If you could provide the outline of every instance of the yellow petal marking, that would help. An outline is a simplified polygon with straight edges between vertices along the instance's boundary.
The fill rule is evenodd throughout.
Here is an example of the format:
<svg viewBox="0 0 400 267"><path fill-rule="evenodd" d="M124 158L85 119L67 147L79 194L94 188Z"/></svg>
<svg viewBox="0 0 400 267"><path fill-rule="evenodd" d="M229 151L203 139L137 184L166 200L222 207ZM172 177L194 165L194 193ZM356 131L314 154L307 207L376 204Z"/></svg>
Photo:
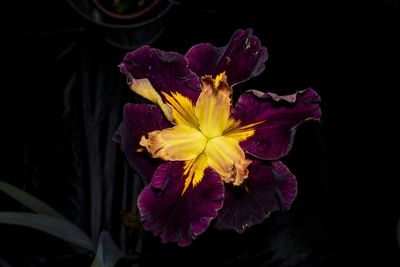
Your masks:
<svg viewBox="0 0 400 267"><path fill-rule="evenodd" d="M149 133L147 138L143 135L139 144L145 147L150 154L155 158L160 158L167 161L185 161L197 158L199 154L203 152L207 143L207 138L199 131L185 125L178 125L173 127L155 131Z"/></svg>
<svg viewBox="0 0 400 267"><path fill-rule="evenodd" d="M169 121L173 121L173 116L171 107L164 103L159 93L156 91L147 78L142 78L144 79L133 79L131 80L129 85L132 91L133 91L148 100L159 106L166 117Z"/></svg>
<svg viewBox="0 0 400 267"><path fill-rule="evenodd" d="M184 189L182 193L183 194L189 186L191 183L194 187L199 184L202 179L204 174L204 170L208 167L208 161L207 156L205 153L201 153L196 159L190 160L185 162L184 168L185 184Z"/></svg>
<svg viewBox="0 0 400 267"><path fill-rule="evenodd" d="M177 125L186 125L194 128L199 129L199 122L195 114L195 109L191 100L177 92L172 92L171 95L164 92L162 92L168 102L168 104L172 110L173 117Z"/></svg>
<svg viewBox="0 0 400 267"><path fill-rule="evenodd" d="M239 127L240 123L240 121L235 121L235 123L232 123L232 127L228 128L224 133L223 136L230 137L235 139L240 142L245 140L254 135L255 131L255 126L256 126L265 122L265 120L258 122Z"/></svg>

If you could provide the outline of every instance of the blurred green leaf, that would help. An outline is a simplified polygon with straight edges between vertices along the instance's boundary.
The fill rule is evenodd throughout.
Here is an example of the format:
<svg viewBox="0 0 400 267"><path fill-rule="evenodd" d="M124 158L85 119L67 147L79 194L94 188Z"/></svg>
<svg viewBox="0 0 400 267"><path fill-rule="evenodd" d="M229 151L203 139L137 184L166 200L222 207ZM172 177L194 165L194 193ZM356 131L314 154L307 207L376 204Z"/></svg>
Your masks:
<svg viewBox="0 0 400 267"><path fill-rule="evenodd" d="M37 213L47 215L53 217L62 218L62 217L59 213L42 201L25 192L20 189L2 181L0 181L0 191L2 191L27 207Z"/></svg>
<svg viewBox="0 0 400 267"><path fill-rule="evenodd" d="M63 240L74 244L87 250L94 251L94 246L93 242L89 236L73 224L61 218L57 218L47 215L38 214L21 212L0 212L0 223L14 225L24 226L39 230L59 238Z"/></svg>
<svg viewBox="0 0 400 267"><path fill-rule="evenodd" d="M122 252L119 249L115 244L110 235L107 231L103 231L100 236L96 254L96 256L91 266L92 267L113 267L117 264L119 260L126 257L126 255Z"/></svg>
<svg viewBox="0 0 400 267"><path fill-rule="evenodd" d="M6 262L6 261L1 258L0 259L0 266L5 267L11 267L11 265Z"/></svg>

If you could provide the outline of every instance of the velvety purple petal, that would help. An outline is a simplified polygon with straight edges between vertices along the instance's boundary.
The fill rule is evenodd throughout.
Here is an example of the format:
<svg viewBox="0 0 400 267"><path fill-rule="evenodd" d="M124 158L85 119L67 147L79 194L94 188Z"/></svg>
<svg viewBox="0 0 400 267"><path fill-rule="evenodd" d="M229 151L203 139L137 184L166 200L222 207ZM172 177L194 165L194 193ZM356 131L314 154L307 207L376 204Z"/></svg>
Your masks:
<svg viewBox="0 0 400 267"><path fill-rule="evenodd" d="M189 68L193 71L199 76L210 75L215 76L221 72L218 68L218 66L220 59L225 52L226 47L216 47L209 43L200 43L190 48L187 53L186 57L189 63ZM226 74L229 75L228 71Z"/></svg>
<svg viewBox="0 0 400 267"><path fill-rule="evenodd" d="M185 57L175 52L165 52L145 45L131 52L126 54L120 66L120 71L126 75L128 79L135 78L135 79L146 78L150 81L154 88L158 91L170 92L171 91L177 91L195 101L200 93L200 84L199 77L188 68L188 63Z"/></svg>
<svg viewBox="0 0 400 267"><path fill-rule="evenodd" d="M265 66L264 64L268 56L266 48L262 46L260 41L257 37L252 35L252 29L247 29L245 30L236 30L227 46L223 47L216 47L209 43L202 43L194 46L187 51L186 58L188 59L190 69L192 70L200 76L207 75L212 75L214 76L224 71L225 71L228 78L228 83L233 85L258 75L264 70Z"/></svg>
<svg viewBox="0 0 400 267"><path fill-rule="evenodd" d="M271 93L264 93L252 90L241 95L231 114L237 119L241 120L244 125L265 120L265 122L257 126L254 135L240 144L244 151L262 159L274 160L286 155L291 149L297 126L304 121L309 120L319 120L321 115L319 95L313 89L308 89L292 95L285 96L281 96Z"/></svg>
<svg viewBox="0 0 400 267"><path fill-rule="evenodd" d="M242 232L249 226L260 223L274 211L279 210L285 210L289 209L297 194L297 185L295 176L291 173L284 164L279 161L266 161L254 160L249 167L249 176L245 182L246 188L242 186L243 187L226 186L224 204L216 219L215 228L222 230L226 230L230 229Z"/></svg>
<svg viewBox="0 0 400 267"><path fill-rule="evenodd" d="M224 186L219 176L210 169L206 169L204 179L194 188L190 186L182 196L182 192L184 187L183 168L183 162L168 162L161 165L157 170L152 179L151 184L146 187L141 193L138 199L138 207L142 217L143 225L146 230L152 231L154 235L161 237L162 242L176 242L181 246L189 245L192 241L196 237L207 229L212 219L216 218L218 210L222 207L224 194Z"/></svg>
<svg viewBox="0 0 400 267"><path fill-rule="evenodd" d="M142 148L139 144L141 137L154 130L160 130L167 127L170 127L170 125L163 115L160 109L156 105L136 104L126 104L124 108L123 121L115 132L113 140L121 145L121 150L125 153L129 163L142 178L146 184L148 184L156 169L162 162L156 159L151 158L146 152L137 152L137 149Z"/></svg>

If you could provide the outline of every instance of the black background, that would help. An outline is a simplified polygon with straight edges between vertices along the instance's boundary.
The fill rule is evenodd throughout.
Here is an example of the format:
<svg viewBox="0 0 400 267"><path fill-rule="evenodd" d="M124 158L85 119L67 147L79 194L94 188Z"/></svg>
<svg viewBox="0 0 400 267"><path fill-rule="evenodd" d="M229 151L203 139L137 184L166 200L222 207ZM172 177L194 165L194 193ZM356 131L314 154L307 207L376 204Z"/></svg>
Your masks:
<svg viewBox="0 0 400 267"><path fill-rule="evenodd" d="M195 43L210 42L219 46L225 45L235 29L251 27L270 53L264 74L237 87L237 91L255 88L284 95L311 86L322 96L322 124L308 123L299 128L292 152L283 160L298 178L299 193L290 212L276 212L261 225L250 228L244 235L228 232L208 231L189 247L180 248L173 244L162 245L147 233L143 247L138 249L141 266L177 265L194 266L352 266L370 263L374 266L400 266L400 253L396 237L396 227L400 216L397 159L398 147L396 125L399 121L396 115L399 68L399 2L394 0L357 1L184 1L173 7L164 20L164 32L151 46L184 53ZM81 17L66 1L31 1L20 17L17 33L17 62L21 62L18 83L21 90L21 117L18 124L22 133L24 168L23 179L15 169L6 168L4 179L22 188L44 200L90 234L96 237L101 229L111 230L117 245L133 254L136 237L121 226L119 214L123 210L135 210L134 198L141 185L126 164L123 154L110 138L121 119L123 103L135 101L117 67L126 51L105 42L105 29ZM0 256L13 266L88 266L91 256L56 239L32 230L2 225ZM24 209L6 197L0 196L6 210L20 210Z"/></svg>

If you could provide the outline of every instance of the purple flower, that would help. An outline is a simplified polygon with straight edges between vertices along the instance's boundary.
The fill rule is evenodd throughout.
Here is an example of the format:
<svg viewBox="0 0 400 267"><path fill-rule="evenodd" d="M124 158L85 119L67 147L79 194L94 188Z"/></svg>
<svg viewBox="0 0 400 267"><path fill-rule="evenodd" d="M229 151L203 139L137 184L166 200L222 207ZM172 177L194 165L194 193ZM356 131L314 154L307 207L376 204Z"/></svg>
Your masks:
<svg viewBox="0 0 400 267"><path fill-rule="evenodd" d="M143 179L146 185L139 197L138 204L144 228L161 237L162 242L176 242L182 246L189 245L193 239L205 231L213 220L216 229L232 229L241 232L249 226L263 221L271 212L281 209L289 209L297 193L296 179L279 159L287 154L291 147L297 126L305 120L319 120L321 113L319 105L320 98L314 90L308 89L286 96L252 90L246 92L232 105L232 86L260 74L263 70L267 55L266 48L261 46L259 39L252 35L251 29L236 31L226 47L215 47L210 44L199 44L191 48L185 56L172 52L166 52L145 46L127 54L120 65L121 72L127 76L130 89L154 104L126 104L123 119L113 139L121 145L130 164Z"/></svg>

